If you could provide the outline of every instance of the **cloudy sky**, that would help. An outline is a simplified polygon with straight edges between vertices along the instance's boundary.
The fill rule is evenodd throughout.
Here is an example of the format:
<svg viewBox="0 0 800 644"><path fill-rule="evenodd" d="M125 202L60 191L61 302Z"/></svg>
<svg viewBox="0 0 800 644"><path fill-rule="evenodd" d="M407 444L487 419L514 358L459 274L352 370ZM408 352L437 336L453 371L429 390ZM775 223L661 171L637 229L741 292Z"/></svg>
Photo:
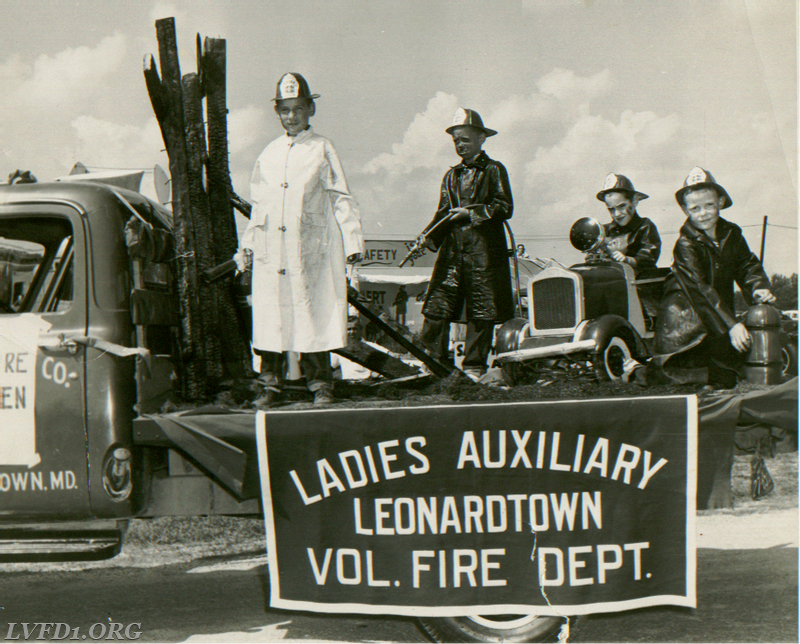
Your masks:
<svg viewBox="0 0 800 644"><path fill-rule="evenodd" d="M276 81L285 71L299 71L320 96L312 125L336 144L369 237L416 235L432 217L443 172L458 161L445 132L458 105L475 109L498 135L486 141L485 151L508 167L515 199L514 230L532 256L552 257L567 264L581 259L566 241L571 224L582 216L609 217L595 197L609 171L625 174L649 197L638 209L657 223L665 245L659 265L668 265L683 216L673 197L693 165L705 166L732 195L734 206L722 214L742 226L752 249L759 253L763 216L768 215L765 267L769 273L797 271L797 88L795 3L790 0L480 0L293 0L203 0L164 2L108 0L28 0L3 3L4 34L0 45L0 160L0 175L20 167L45 180L66 174L77 160L92 169L169 167L141 74L144 54L158 54L154 20L175 16L183 72L195 70L195 33L227 39L230 160L235 190L247 199L250 170L261 148L282 132L271 105ZM150 172L144 178L145 192L153 180Z"/></svg>

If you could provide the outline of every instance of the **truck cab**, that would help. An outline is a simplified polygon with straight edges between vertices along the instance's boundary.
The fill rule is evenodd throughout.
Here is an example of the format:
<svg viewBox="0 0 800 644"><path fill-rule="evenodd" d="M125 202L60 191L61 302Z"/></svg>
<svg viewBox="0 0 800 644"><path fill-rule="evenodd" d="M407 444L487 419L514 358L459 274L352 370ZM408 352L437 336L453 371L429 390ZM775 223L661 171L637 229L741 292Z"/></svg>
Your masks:
<svg viewBox="0 0 800 644"><path fill-rule="evenodd" d="M171 227L170 212L132 191L89 183L35 183L0 186L0 351L3 363L0 384L0 555L22 540L33 551L50 539L47 522L58 520L59 547L47 547L54 557L69 558L71 552L109 557L119 546L119 521L137 513L145 502L132 437L132 422L143 393L169 387L169 369L150 369L165 376L158 384L150 377L147 387L137 388L137 371L143 370L144 357L169 353L170 328L156 311L148 321L161 323L144 327L145 344L136 335L137 299L149 301L151 310L158 311L157 297L137 297L134 271L125 246L126 221L137 218L151 227L168 231ZM153 287L141 284L143 292L169 289L168 267L153 271ZM73 531L65 521L75 522Z"/></svg>

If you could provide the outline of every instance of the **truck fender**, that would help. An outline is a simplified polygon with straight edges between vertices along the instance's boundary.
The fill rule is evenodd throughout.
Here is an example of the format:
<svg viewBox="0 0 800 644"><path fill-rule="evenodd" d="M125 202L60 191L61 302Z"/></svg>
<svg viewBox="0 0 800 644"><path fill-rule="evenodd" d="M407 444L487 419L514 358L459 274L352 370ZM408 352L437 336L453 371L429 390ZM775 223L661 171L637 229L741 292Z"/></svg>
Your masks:
<svg viewBox="0 0 800 644"><path fill-rule="evenodd" d="M644 359L649 356L646 345L637 331L625 318L617 315L608 314L587 322L576 336L574 340L582 340L591 339L595 340L598 352L602 352L612 337L619 336L627 341L631 349L635 353L634 357L638 359Z"/></svg>
<svg viewBox="0 0 800 644"><path fill-rule="evenodd" d="M495 335L495 354L499 354L518 350L526 334L526 328L528 324L528 320L523 318L514 318L507 321L497 328Z"/></svg>

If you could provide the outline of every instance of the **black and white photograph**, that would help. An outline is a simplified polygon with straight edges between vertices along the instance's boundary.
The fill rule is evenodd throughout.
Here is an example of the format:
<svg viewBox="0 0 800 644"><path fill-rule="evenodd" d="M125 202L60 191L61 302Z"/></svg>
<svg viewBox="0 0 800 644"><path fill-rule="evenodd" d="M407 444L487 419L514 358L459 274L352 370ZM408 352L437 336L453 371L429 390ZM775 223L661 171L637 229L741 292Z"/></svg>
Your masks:
<svg viewBox="0 0 800 644"><path fill-rule="evenodd" d="M0 632L4 641L278 642L798 642L798 6L790 0L407 0L144 0L4 0L0 68Z"/></svg>

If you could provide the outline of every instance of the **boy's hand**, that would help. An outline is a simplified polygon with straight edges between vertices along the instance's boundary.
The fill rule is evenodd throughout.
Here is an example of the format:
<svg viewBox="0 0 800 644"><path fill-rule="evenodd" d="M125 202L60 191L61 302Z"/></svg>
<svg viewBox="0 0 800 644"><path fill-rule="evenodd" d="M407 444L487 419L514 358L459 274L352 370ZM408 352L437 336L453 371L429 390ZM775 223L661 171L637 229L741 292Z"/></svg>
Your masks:
<svg viewBox="0 0 800 644"><path fill-rule="evenodd" d="M758 289L753 292L753 298L757 304L766 303L771 303L776 300L775 296L767 289Z"/></svg>
<svg viewBox="0 0 800 644"><path fill-rule="evenodd" d="M625 263L626 259L626 257L623 253L618 250L611 250L610 253L613 260L620 263Z"/></svg>
<svg viewBox="0 0 800 644"><path fill-rule="evenodd" d="M736 350L741 353L745 352L749 347L751 339L746 327L743 323L738 323L732 327L729 332L731 343Z"/></svg>
<svg viewBox="0 0 800 644"><path fill-rule="evenodd" d="M233 259L236 263L237 269L240 272L244 272L251 269L252 265L252 259L253 253L248 247L234 254Z"/></svg>
<svg viewBox="0 0 800 644"><path fill-rule="evenodd" d="M349 264L353 264L357 263L361 261L362 257L361 253L356 253L352 254L346 258L346 263Z"/></svg>

